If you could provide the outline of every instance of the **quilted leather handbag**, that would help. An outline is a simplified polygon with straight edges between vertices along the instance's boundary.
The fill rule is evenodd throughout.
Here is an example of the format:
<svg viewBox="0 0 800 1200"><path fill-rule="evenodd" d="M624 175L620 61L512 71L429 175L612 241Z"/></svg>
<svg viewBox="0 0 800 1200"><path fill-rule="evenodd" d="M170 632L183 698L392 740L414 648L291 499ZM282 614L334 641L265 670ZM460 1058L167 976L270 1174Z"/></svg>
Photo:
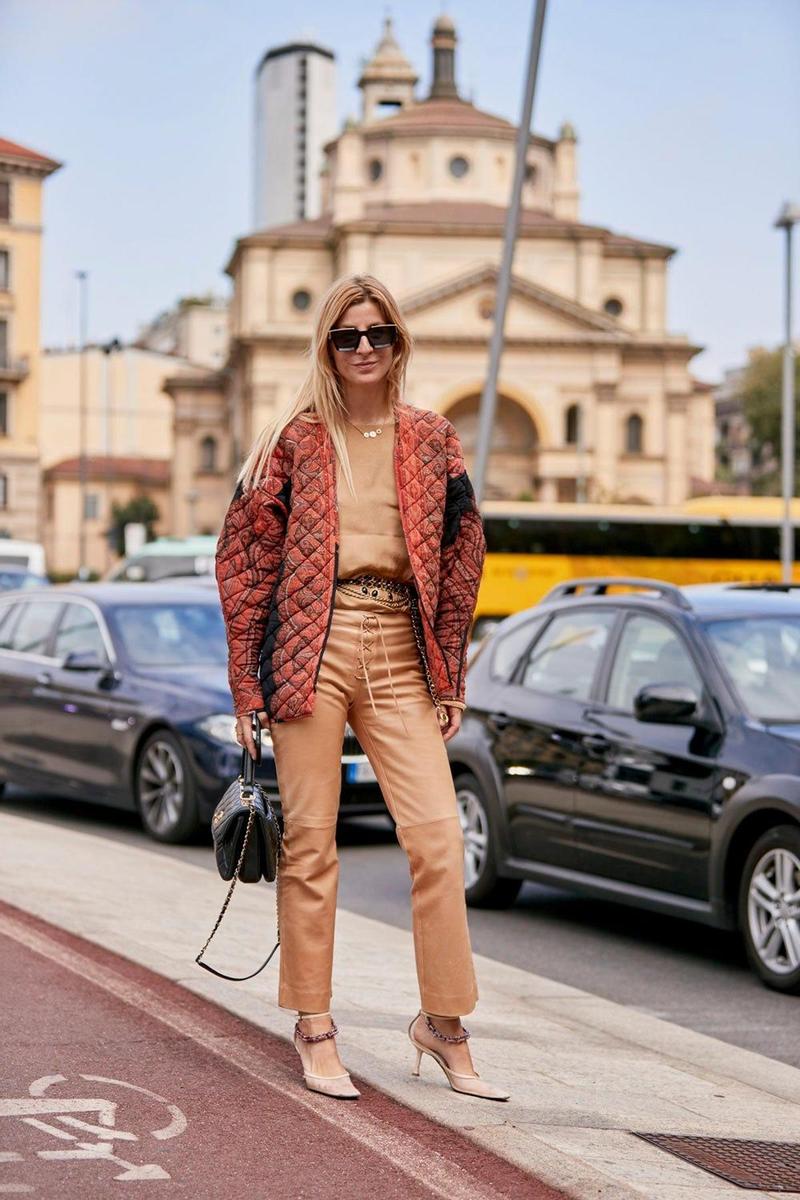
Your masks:
<svg viewBox="0 0 800 1200"><path fill-rule="evenodd" d="M203 968L224 979L242 981L252 978L267 966L280 942L279 926L276 942L266 959L256 970L245 976L228 976L201 960L225 914L237 882L257 882L263 878L268 882L276 881L281 843L280 827L268 796L255 780L255 768L261 761L261 724L255 712L251 717L256 753L255 760L243 747L241 773L229 786L218 803L212 816L211 829L217 866L221 879L232 881L216 923L195 961Z"/></svg>

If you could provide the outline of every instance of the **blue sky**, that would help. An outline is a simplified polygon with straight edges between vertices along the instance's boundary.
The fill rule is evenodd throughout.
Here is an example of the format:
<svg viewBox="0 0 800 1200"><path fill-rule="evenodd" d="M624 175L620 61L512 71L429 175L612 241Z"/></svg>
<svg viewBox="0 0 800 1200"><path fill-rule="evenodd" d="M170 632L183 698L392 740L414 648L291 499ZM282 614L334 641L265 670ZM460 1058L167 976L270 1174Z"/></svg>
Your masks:
<svg viewBox="0 0 800 1200"><path fill-rule="evenodd" d="M140 324L187 292L227 289L222 269L236 237L250 229L250 160L253 69L265 48L302 36L318 39L337 54L340 116L358 112L357 80L361 59L373 52L387 5L309 0L291 5L259 0L0 0L0 134L29 145L66 163L46 185L43 337L47 346L75 342L77 329L75 268L91 271L91 337L133 336ZM800 9L799 0L550 0L533 128L551 136L566 118L578 128L583 220L680 247L670 273L670 327L708 348L694 363L695 373L708 380L741 361L749 345L778 343L781 335L782 238L771 225L784 199L800 200ZM532 0L454 0L445 6L459 28L458 83L481 107L517 119ZM428 33L442 5L435 0L404 0L389 6L399 41L421 74L418 95L426 92L430 76Z"/></svg>

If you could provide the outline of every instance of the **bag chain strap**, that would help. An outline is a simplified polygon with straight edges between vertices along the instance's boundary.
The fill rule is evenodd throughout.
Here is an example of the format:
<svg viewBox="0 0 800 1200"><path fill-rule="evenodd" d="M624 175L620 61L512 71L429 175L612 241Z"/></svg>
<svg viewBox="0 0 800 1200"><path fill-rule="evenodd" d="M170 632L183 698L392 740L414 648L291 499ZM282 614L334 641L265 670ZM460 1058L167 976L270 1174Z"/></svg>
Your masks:
<svg viewBox="0 0 800 1200"><path fill-rule="evenodd" d="M411 604L412 622L412 628L424 671L428 688L435 706L439 723L443 728L449 724L449 715L438 697L433 680L424 644L424 640L420 626L421 622L416 597L412 597Z"/></svg>

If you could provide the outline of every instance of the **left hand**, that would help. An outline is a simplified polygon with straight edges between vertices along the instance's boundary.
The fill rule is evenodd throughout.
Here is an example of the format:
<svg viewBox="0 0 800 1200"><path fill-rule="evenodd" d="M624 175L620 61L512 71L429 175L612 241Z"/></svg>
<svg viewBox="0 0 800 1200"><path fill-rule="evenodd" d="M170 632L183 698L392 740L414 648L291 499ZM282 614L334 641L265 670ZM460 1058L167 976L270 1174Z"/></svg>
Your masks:
<svg viewBox="0 0 800 1200"><path fill-rule="evenodd" d="M445 742L449 741L458 731L461 724L462 710L456 707L445 705L445 708L449 716L449 721L448 725L442 727L442 735Z"/></svg>

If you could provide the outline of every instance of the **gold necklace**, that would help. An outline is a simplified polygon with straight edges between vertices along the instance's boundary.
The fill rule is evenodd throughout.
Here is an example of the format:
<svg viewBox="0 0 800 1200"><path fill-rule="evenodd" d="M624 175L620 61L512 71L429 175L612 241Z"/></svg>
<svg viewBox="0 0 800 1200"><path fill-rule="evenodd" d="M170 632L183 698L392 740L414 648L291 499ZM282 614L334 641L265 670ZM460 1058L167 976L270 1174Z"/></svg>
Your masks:
<svg viewBox="0 0 800 1200"><path fill-rule="evenodd" d="M384 425L393 424L394 421L387 418L378 428L371 430L364 430L353 422L349 417L345 416L345 420L360 432L364 438L374 438L378 436L382 433Z"/></svg>

